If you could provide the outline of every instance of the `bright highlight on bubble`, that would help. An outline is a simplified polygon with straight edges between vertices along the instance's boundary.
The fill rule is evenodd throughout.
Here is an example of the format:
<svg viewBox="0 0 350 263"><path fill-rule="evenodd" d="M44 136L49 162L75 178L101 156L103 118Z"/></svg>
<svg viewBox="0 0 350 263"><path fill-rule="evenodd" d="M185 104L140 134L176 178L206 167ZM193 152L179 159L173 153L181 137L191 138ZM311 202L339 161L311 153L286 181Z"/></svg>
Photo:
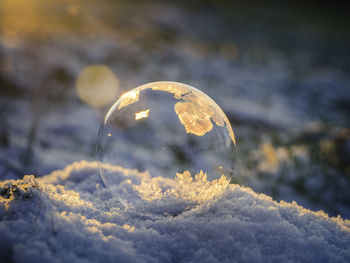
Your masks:
<svg viewBox="0 0 350 263"><path fill-rule="evenodd" d="M148 180L157 180L157 178L168 178L173 180L167 182L171 185L185 182L198 185L200 181L205 186L228 183L233 175L234 163L235 137L231 126L226 116L220 107L209 97L204 93L190 86L181 83L171 82L154 82L136 88L122 95L107 113L99 131L97 143L97 150L98 162L101 176L106 186L110 188L113 193L121 199L126 199L121 190L122 185L126 180L125 173L118 172L118 169L108 169L104 167L120 167L127 170L137 170L144 173L143 179L137 179L135 188L150 200L155 196L159 196L160 191L172 193L172 189L143 189L142 185Z"/></svg>
<svg viewBox="0 0 350 263"><path fill-rule="evenodd" d="M139 120L143 118L147 118L149 115L150 110L149 109L147 110L136 113L135 114L135 120Z"/></svg>

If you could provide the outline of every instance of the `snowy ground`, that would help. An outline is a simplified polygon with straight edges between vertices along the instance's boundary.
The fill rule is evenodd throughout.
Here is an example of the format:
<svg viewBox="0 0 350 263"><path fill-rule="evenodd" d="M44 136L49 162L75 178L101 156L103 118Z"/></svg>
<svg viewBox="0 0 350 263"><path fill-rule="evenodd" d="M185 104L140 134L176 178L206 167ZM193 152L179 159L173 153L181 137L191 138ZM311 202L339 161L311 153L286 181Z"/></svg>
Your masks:
<svg viewBox="0 0 350 263"><path fill-rule="evenodd" d="M128 196L129 207L125 208L101 184L95 162L82 161L68 166L63 170L58 170L38 180L32 176L26 176L21 180L0 182L0 262L7 262L348 262L350 255L350 221L336 217L331 218L323 212L313 212L303 208L295 203L275 202L270 197L236 185L228 185L223 182L212 184L199 177L193 183L185 177L178 178L176 184L172 180L159 178L151 180L144 174L125 170L121 187L124 191L124 196ZM170 193L163 190L165 185L175 185ZM111 166L109 169L120 169ZM155 188L159 189L155 195Z"/></svg>
<svg viewBox="0 0 350 263"><path fill-rule="evenodd" d="M188 1L178 4L173 1L89 1L1 0L0 21L0 130L1 232L0 255L7 259L12 257L18 261L31 260L30 255L44 257L58 256L63 262L75 257L88 261L87 256L93 261L102 255L111 261L118 256L141 261L178 261L175 255L183 259L224 259L219 256L250 262L262 260L281 261L288 259L339 261L349 258L348 220L330 219L322 213L309 212L290 203L295 202L314 211L321 210L332 216L350 219L350 79L348 8L308 4L304 6L261 3L207 6L208 1ZM76 91L76 80L83 69L96 63L108 66L120 81L119 94L145 83L162 80L180 81L204 91L223 108L231 122L237 142L237 156L234 182L253 190L232 185L219 200L206 200L189 212L186 207L195 205L188 200L167 198L165 203L138 198L136 204L139 210L122 210L103 186L92 163L74 166L74 172L54 172L76 161L94 161L97 131L108 107L94 108L80 100ZM35 177L16 182L18 190L9 179L22 179L26 173ZM137 196L132 183L129 188L132 201ZM74 252L68 249L79 243ZM272 200L290 202L278 204ZM63 184L64 188L50 184ZM89 249L95 252L87 255Z"/></svg>

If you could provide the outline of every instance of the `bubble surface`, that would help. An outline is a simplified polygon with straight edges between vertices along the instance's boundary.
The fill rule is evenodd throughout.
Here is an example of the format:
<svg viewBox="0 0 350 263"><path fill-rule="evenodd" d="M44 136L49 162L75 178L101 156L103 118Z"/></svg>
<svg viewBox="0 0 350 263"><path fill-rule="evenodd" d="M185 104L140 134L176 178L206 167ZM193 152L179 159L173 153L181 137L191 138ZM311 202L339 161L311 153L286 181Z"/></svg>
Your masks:
<svg viewBox="0 0 350 263"><path fill-rule="evenodd" d="M195 88L181 83L173 82L154 82L136 88L122 95L107 113L100 128L97 141L97 156L100 173L105 185L111 189L112 193L122 198L120 191L114 191L115 187L120 189L120 184L125 181L125 173L121 173L116 169L106 169L105 166L114 166L131 170L135 169L146 174L152 178L160 177L173 179L185 176L195 179L197 174L206 174L206 180L210 181L224 179L229 181L233 175L235 147L235 137L231 126L224 112L209 96Z"/></svg>

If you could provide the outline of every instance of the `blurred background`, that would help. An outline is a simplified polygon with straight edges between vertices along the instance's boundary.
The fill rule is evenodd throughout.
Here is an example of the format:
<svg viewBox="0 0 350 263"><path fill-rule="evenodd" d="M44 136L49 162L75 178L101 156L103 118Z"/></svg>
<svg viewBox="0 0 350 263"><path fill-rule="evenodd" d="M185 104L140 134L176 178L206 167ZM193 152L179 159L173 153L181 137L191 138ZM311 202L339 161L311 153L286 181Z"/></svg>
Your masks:
<svg viewBox="0 0 350 263"><path fill-rule="evenodd" d="M97 131L107 109L123 92L152 81L167 80L182 82L200 89L213 98L228 115L235 133L238 147L234 182L249 187L258 192L267 194L276 200L294 201L313 210L321 209L333 216L340 215L350 219L350 21L348 14L349 5L274 1L200 1L74 0L0 0L0 180L22 178L24 174L34 174L39 177L75 161L84 160L94 161Z"/></svg>

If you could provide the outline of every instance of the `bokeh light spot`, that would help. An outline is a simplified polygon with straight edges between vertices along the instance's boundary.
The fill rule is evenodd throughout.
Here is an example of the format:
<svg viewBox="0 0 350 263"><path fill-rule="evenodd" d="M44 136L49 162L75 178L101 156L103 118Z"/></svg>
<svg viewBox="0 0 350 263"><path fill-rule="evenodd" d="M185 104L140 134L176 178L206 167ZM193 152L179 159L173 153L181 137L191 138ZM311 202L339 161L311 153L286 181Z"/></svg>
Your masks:
<svg viewBox="0 0 350 263"><path fill-rule="evenodd" d="M96 107L102 107L107 105L114 101L117 96L119 92L119 83L118 79L114 73L106 66L102 65L94 65L84 68L80 74L76 83L77 94L81 100L90 105Z"/></svg>

